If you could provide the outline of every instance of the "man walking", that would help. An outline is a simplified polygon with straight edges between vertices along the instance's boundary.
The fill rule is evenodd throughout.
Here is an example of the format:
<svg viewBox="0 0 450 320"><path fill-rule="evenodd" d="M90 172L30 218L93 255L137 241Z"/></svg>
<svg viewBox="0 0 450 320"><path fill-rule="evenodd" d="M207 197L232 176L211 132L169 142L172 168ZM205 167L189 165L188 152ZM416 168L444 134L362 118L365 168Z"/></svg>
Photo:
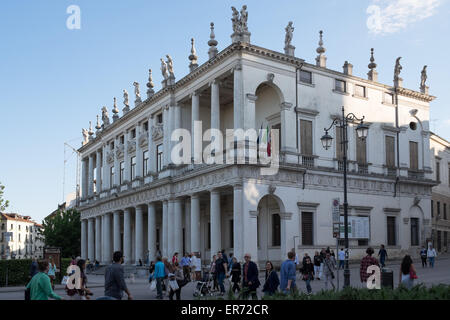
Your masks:
<svg viewBox="0 0 450 320"><path fill-rule="evenodd" d="M331 282L330 283L333 288L333 290L335 290L335 286L333 280L335 277L334 272L336 269L336 262L334 258L328 250L325 254L325 258L323 262L323 273L325 281L325 290L328 290L328 282Z"/></svg>
<svg viewBox="0 0 450 320"><path fill-rule="evenodd" d="M360 278L362 283L367 281L369 275L367 272L368 267L371 265L375 265L379 266L379 264L376 258L372 257L372 255L374 252L373 248L369 247L366 251L367 255L361 260L360 269Z"/></svg>
<svg viewBox="0 0 450 320"><path fill-rule="evenodd" d="M322 268L320 268L323 261L322 262L322 257L320 256L318 251L316 251L313 259L314 263L314 272L316 279L320 280L320 275L321 277L320 270Z"/></svg>
<svg viewBox="0 0 450 320"><path fill-rule="evenodd" d="M163 299L162 286L163 281L166 275L165 272L165 266L162 260L161 256L157 256L157 261L155 265L155 269L154 274L153 276L156 281L157 297L155 298L159 299Z"/></svg>
<svg viewBox="0 0 450 320"><path fill-rule="evenodd" d="M436 258L437 254L435 250L431 244L430 244L429 248L427 252L427 256L429 263L432 269L433 267L434 269L435 256Z"/></svg>
<svg viewBox="0 0 450 320"><path fill-rule="evenodd" d="M217 254L217 258L215 262L215 270L218 283L220 289L221 295L224 295L225 293L224 280L226 276L227 278L227 263L225 259L223 257L222 253L219 251Z"/></svg>
<svg viewBox="0 0 450 320"><path fill-rule="evenodd" d="M243 266L243 291L244 289L243 298L247 299L250 292L253 301L253 299L257 300L257 296L256 291L259 286L260 286L260 282L258 278L258 270L257 265L251 260L251 256L248 252L244 256L245 262Z"/></svg>
<svg viewBox="0 0 450 320"><path fill-rule="evenodd" d="M296 275L295 254L293 251L287 253L288 259L282 263L280 271L280 288L281 292L288 293L294 293L296 290Z"/></svg>
<svg viewBox="0 0 450 320"><path fill-rule="evenodd" d="M385 261L388 255L384 245L382 244L381 246L378 254L381 267L384 268L385 266Z"/></svg>
<svg viewBox="0 0 450 320"><path fill-rule="evenodd" d="M132 300L133 298L129 290L128 289L124 279L124 269L122 265L124 260L123 255L121 251L117 251L113 253L113 263L106 268L105 273L105 289L104 294L108 297L112 297L118 300L122 300L123 292L126 291L128 298L128 300Z"/></svg>
<svg viewBox="0 0 450 320"><path fill-rule="evenodd" d="M189 281L190 281L190 267L191 260L189 257L188 253L185 253L184 257L181 259L180 266L182 267L184 278L185 279Z"/></svg>
<svg viewBox="0 0 450 320"><path fill-rule="evenodd" d="M422 263L422 267L427 267L427 249L423 245L421 252L420 250L420 255Z"/></svg>
<svg viewBox="0 0 450 320"><path fill-rule="evenodd" d="M345 253L344 248L341 248L339 252L338 252L339 268L340 269L344 269L345 265Z"/></svg>

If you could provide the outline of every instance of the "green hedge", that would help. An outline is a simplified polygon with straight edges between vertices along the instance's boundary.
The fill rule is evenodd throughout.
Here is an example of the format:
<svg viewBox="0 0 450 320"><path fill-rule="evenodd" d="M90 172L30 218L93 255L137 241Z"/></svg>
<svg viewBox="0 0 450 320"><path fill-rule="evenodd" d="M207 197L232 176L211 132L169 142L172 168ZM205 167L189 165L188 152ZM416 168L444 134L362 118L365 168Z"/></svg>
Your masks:
<svg viewBox="0 0 450 320"><path fill-rule="evenodd" d="M31 264L32 260L30 259L12 259L10 260L0 260L0 287L6 286L6 273L8 270L8 286L19 286L28 284ZM71 261L71 258L61 258L61 272L56 274L56 284L60 283Z"/></svg>
<svg viewBox="0 0 450 320"><path fill-rule="evenodd" d="M6 274L8 271L8 286L14 286L25 285L29 280L29 276L32 259L20 259L12 260L0 260L0 286L6 286Z"/></svg>

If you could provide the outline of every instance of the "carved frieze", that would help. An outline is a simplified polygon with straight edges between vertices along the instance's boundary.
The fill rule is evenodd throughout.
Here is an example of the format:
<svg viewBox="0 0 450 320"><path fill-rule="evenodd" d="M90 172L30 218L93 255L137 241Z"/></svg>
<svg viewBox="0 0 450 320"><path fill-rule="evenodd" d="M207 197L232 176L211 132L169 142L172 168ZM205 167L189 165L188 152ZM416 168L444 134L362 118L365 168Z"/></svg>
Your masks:
<svg viewBox="0 0 450 320"><path fill-rule="evenodd" d="M157 140L163 137L163 125L161 124L157 124L154 126L152 126L152 138L153 140Z"/></svg>
<svg viewBox="0 0 450 320"><path fill-rule="evenodd" d="M127 149L128 153L134 153L132 152L136 151L136 141L134 138L133 140L129 140L128 143Z"/></svg>
<svg viewBox="0 0 450 320"><path fill-rule="evenodd" d="M145 131L145 133L143 134L142 134L139 136L138 145L142 148L148 145L148 136Z"/></svg>
<svg viewBox="0 0 450 320"><path fill-rule="evenodd" d="M119 144L118 146L117 144L115 151L117 159L118 158L122 158L124 155L124 146L123 144Z"/></svg>

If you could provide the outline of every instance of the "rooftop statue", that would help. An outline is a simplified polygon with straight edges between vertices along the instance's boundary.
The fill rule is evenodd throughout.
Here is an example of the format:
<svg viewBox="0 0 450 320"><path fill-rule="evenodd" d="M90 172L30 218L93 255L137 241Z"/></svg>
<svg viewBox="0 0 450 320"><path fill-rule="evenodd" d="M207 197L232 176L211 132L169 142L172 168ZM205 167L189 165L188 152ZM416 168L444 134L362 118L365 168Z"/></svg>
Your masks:
<svg viewBox="0 0 450 320"><path fill-rule="evenodd" d="M425 65L422 70L421 73L421 81L420 86L421 88L425 88L426 86L425 81L426 83L427 77L427 72L426 70L427 66Z"/></svg>
<svg viewBox="0 0 450 320"><path fill-rule="evenodd" d="M171 78L172 78L176 77L174 75L173 65L173 61L171 57L169 56L171 55L166 55L167 59L167 68Z"/></svg>
<svg viewBox="0 0 450 320"><path fill-rule="evenodd" d="M286 33L285 38L285 46L287 47L291 45L291 40L292 42L294 27L293 28L293 23L291 20L286 27L285 29Z"/></svg>
<svg viewBox="0 0 450 320"><path fill-rule="evenodd" d="M398 57L396 60L394 71L394 81L399 79L399 76L402 69L402 65L401 67L400 62L401 57Z"/></svg>
<svg viewBox="0 0 450 320"><path fill-rule="evenodd" d="M166 62L161 58L160 60L161 62L161 71L164 78L166 81L169 77L169 76Z"/></svg>
<svg viewBox="0 0 450 320"><path fill-rule="evenodd" d="M108 112L107 108L106 107L105 105L101 110L102 110L102 116L103 126L105 127L109 125L110 123Z"/></svg>

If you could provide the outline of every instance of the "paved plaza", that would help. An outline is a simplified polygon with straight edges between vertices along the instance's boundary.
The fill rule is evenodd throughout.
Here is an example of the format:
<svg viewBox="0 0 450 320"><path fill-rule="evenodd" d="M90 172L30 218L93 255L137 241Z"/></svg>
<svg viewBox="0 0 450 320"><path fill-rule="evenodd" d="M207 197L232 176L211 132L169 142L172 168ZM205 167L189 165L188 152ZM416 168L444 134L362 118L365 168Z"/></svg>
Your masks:
<svg viewBox="0 0 450 320"><path fill-rule="evenodd" d="M421 263L416 260L415 265L419 279L415 283L422 283L428 286L442 284L446 284L450 285L450 255L438 257L434 268L422 268ZM127 283L134 299L141 300L151 300L156 298L156 291L150 291L147 279L139 278L132 280L127 278ZM89 286L94 294L93 299L104 295L104 277L100 275L88 275ZM0 300L22 300L24 296L23 287L13 287L9 288L0 288ZM191 282L182 288L182 292L181 296L182 300L189 300L196 299L193 295L197 283ZM355 265L351 265L351 284L355 287L362 287L359 276L359 266ZM390 263L388 261L386 267L394 270L394 284L396 288L398 285L400 262L396 261ZM315 280L311 282L313 292L317 292L325 288L323 280ZM297 274L297 285L301 291L306 292L305 282L299 279L301 275ZM61 285L57 285L56 293L64 297L67 297ZM343 271L340 269L339 274L340 287L342 288L343 280ZM264 274L260 272L260 280L263 285L264 282ZM262 284L258 291L258 297L262 297ZM229 281L225 279L226 289L228 291L229 285ZM334 283L337 284L337 278ZM169 298L165 296L166 301Z"/></svg>

